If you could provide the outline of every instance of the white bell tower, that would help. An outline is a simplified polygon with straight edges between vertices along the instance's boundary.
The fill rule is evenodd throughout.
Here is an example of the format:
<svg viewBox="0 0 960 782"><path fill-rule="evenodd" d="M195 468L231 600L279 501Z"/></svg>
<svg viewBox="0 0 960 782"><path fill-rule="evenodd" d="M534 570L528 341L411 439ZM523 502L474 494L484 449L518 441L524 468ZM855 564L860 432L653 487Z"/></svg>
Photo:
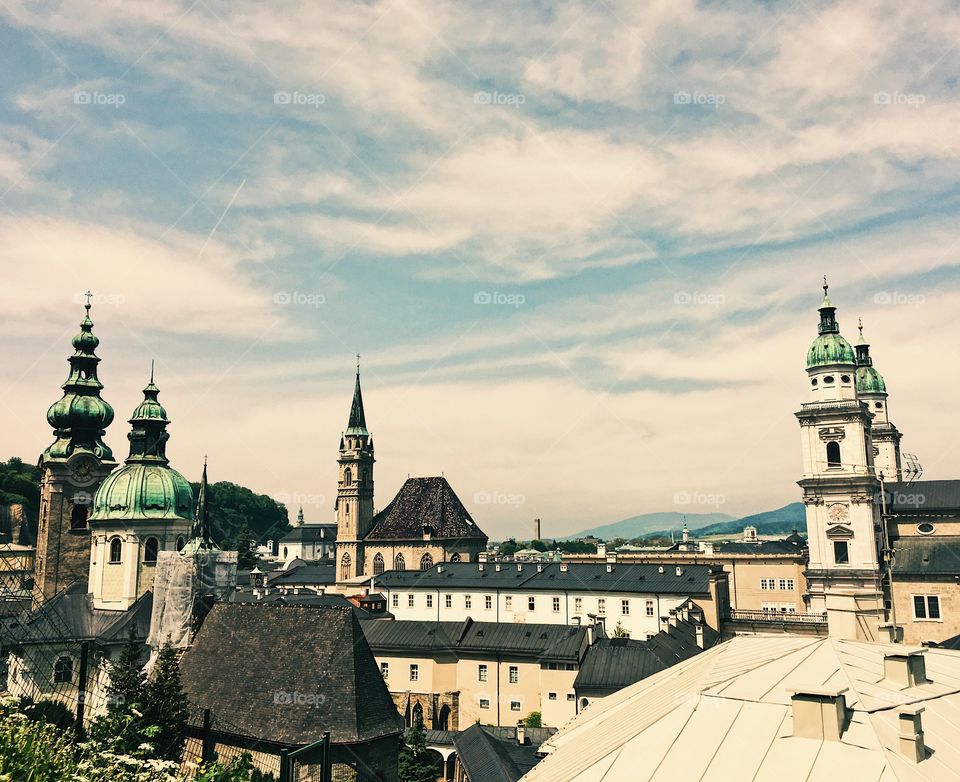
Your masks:
<svg viewBox="0 0 960 782"><path fill-rule="evenodd" d="M818 334L807 354L809 400L796 414L800 424L803 460L803 478L798 482L802 489L806 512L809 546L808 585L811 612L827 612L830 634L848 639L879 640L879 625L885 616L878 555L879 512L875 501L881 488L874 469L873 416L866 402L858 398L856 380L857 363L854 350L840 333L825 278Z"/></svg>

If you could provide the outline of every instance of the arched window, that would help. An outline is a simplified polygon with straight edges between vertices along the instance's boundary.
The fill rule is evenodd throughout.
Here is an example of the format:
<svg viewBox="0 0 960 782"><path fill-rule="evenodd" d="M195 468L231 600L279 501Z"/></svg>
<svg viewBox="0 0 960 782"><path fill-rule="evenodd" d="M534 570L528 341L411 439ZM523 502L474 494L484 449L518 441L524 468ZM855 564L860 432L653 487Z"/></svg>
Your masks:
<svg viewBox="0 0 960 782"><path fill-rule="evenodd" d="M362 468L360 475L360 481L359 481L361 485L366 485L368 481L369 477L369 472L367 468Z"/></svg>
<svg viewBox="0 0 960 782"><path fill-rule="evenodd" d="M144 563L156 563L158 558L159 544L157 538L151 537L145 541L144 550Z"/></svg>
<svg viewBox="0 0 960 782"><path fill-rule="evenodd" d="M394 570L402 571L405 570L405 562L404 558L402 554L398 553L395 557L394 562Z"/></svg>
<svg viewBox="0 0 960 782"><path fill-rule="evenodd" d="M117 564L121 562L122 550L122 542L119 537L115 537L110 540L109 549L109 563Z"/></svg>
<svg viewBox="0 0 960 782"><path fill-rule="evenodd" d="M841 466L841 453L839 441L831 441L827 443L826 448L827 461L828 467L837 467Z"/></svg>
<svg viewBox="0 0 960 782"><path fill-rule="evenodd" d="M73 505L71 515L70 530L82 530L87 528L87 518L90 504L79 502Z"/></svg>
<svg viewBox="0 0 960 782"><path fill-rule="evenodd" d="M345 580L351 577L351 566L352 560L349 553L344 553L341 559L340 576L341 580Z"/></svg>
<svg viewBox="0 0 960 782"><path fill-rule="evenodd" d="M444 704L440 709L438 714L436 728L438 730L446 731L449 730L449 724L451 711L448 705Z"/></svg>
<svg viewBox="0 0 960 782"><path fill-rule="evenodd" d="M421 558L420 563L420 569L423 571L428 570L433 567L433 558L429 553L425 553Z"/></svg>
<svg viewBox="0 0 960 782"><path fill-rule="evenodd" d="M54 683L72 683L73 679L73 659L67 656L61 656L55 661L54 668Z"/></svg>
<svg viewBox="0 0 960 782"><path fill-rule="evenodd" d="M459 553L455 553L451 556L450 561L455 563L457 562L461 562L461 557Z"/></svg>
<svg viewBox="0 0 960 782"><path fill-rule="evenodd" d="M412 725L418 724L418 721L422 726L423 722L423 707L419 702L414 705L412 712Z"/></svg>
<svg viewBox="0 0 960 782"><path fill-rule="evenodd" d="M385 568L384 560L381 554L377 553L373 560L373 571L374 575L379 575L383 573Z"/></svg>
<svg viewBox="0 0 960 782"><path fill-rule="evenodd" d="M344 470L344 485L348 486L352 485L352 471L349 467Z"/></svg>
<svg viewBox="0 0 960 782"><path fill-rule="evenodd" d="M177 537L176 544L176 549L178 552L183 550L185 544L185 540L182 535Z"/></svg>

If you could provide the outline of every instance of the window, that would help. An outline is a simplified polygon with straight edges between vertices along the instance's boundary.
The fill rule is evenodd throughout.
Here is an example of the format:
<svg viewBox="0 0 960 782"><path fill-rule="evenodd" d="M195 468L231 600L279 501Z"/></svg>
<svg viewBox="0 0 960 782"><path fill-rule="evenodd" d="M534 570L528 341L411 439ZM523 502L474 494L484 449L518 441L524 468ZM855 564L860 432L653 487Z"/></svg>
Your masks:
<svg viewBox="0 0 960 782"><path fill-rule="evenodd" d="M548 695L548 700L552 701L556 701L557 699L557 693L553 692L549 692Z"/></svg>
<svg viewBox="0 0 960 782"><path fill-rule="evenodd" d="M569 701L574 701L575 699L575 694L573 693L567 693L566 696L566 700Z"/></svg>
<svg viewBox="0 0 960 782"><path fill-rule="evenodd" d="M574 610L576 614L582 613L582 598L576 597L574 600Z"/></svg>
<svg viewBox="0 0 960 782"><path fill-rule="evenodd" d="M157 563L159 544L158 539L154 537L150 537L145 541L144 548L144 563Z"/></svg>
<svg viewBox="0 0 960 782"><path fill-rule="evenodd" d="M769 590L773 589L773 580L771 579L762 578L760 581L760 586L761 590Z"/></svg>
<svg viewBox="0 0 960 782"><path fill-rule="evenodd" d="M928 522L924 522L917 525L917 532L923 535L927 535L932 534L935 530L934 525Z"/></svg>
<svg viewBox="0 0 960 782"><path fill-rule="evenodd" d="M879 402L875 402L875 408L878 409L882 409L883 407L883 403L878 401Z"/></svg>
<svg viewBox="0 0 960 782"><path fill-rule="evenodd" d="M464 600L465 605L465 609L469 609L468 610L472 608L472 596L470 595L465 595Z"/></svg>
<svg viewBox="0 0 960 782"><path fill-rule="evenodd" d="M421 558L420 563L420 570L424 571L428 570L432 568L434 563L432 557L429 553L425 553Z"/></svg>
<svg viewBox="0 0 960 782"><path fill-rule="evenodd" d="M621 599L621 611L622 615L629 615L630 611L630 605L628 599Z"/></svg>
<svg viewBox="0 0 960 782"><path fill-rule="evenodd" d="M283 558L286 559L288 558L288 547L284 546L286 547L283 547ZM178 548L178 552L180 550L179 546ZM178 538L178 542L179 544L179 540Z"/></svg>
<svg viewBox="0 0 960 782"><path fill-rule="evenodd" d="M560 597L552 597L552 608L554 612L560 612Z"/></svg>
<svg viewBox="0 0 960 782"><path fill-rule="evenodd" d="M939 595L913 595L914 609L914 618L918 620L923 620L940 621L941 617L939 599Z"/></svg>
<svg viewBox="0 0 960 782"><path fill-rule="evenodd" d="M415 603L415 597L412 593L408 595L408 607L413 608Z"/></svg>
<svg viewBox="0 0 960 782"><path fill-rule="evenodd" d="M835 441L831 441L827 443L826 448L827 463L828 467L841 467L841 455L839 442Z"/></svg>
<svg viewBox="0 0 960 782"><path fill-rule="evenodd" d="M391 597L392 607L396 608L399 604L399 595L395 593L393 593Z"/></svg>
<svg viewBox="0 0 960 782"><path fill-rule="evenodd" d="M385 680L389 678L389 662L380 662L380 670L382 675Z"/></svg>
<svg viewBox="0 0 960 782"><path fill-rule="evenodd" d="M598 614L605 614L606 610L606 602L605 598L598 598Z"/></svg>
<svg viewBox="0 0 960 782"><path fill-rule="evenodd" d="M115 537L110 540L109 557L109 562L113 564L117 564L121 562L122 548L122 542L119 537Z"/></svg>
<svg viewBox="0 0 960 782"><path fill-rule="evenodd" d="M426 597L426 604L427 608L432 608L433 606L433 595L431 594L427 594Z"/></svg>
<svg viewBox="0 0 960 782"><path fill-rule="evenodd" d="M508 671L508 677L509 683L514 684L518 683L519 675L519 670L517 666L509 666Z"/></svg>
<svg viewBox="0 0 960 782"><path fill-rule="evenodd" d="M61 656L56 661L54 667L54 683L72 683L73 679L73 659L67 656Z"/></svg>
<svg viewBox="0 0 960 782"><path fill-rule="evenodd" d="M478 664L478 681L482 682L486 682L488 679L488 666L485 664Z"/></svg>
<svg viewBox="0 0 960 782"><path fill-rule="evenodd" d="M405 570L405 561L403 555L398 553L395 557L394 562L394 570L402 571Z"/></svg>
<svg viewBox="0 0 960 782"><path fill-rule="evenodd" d="M341 559L340 576L342 581L350 578L351 574L351 570L352 560L349 553L344 553Z"/></svg>
<svg viewBox="0 0 960 782"><path fill-rule="evenodd" d="M89 504L85 502L78 502L72 507L70 526L70 530L82 530L87 528L87 521Z"/></svg>
<svg viewBox="0 0 960 782"><path fill-rule="evenodd" d="M645 615L648 617L654 617L654 600L645 600Z"/></svg>
<svg viewBox="0 0 960 782"><path fill-rule="evenodd" d="M411 664L409 667L410 681L419 681L419 668L418 664Z"/></svg>
<svg viewBox="0 0 960 782"><path fill-rule="evenodd" d="M489 709L490 705L490 702L488 698L479 698L479 707L482 709Z"/></svg>
<svg viewBox="0 0 960 782"><path fill-rule="evenodd" d="M512 610L512 596L507 595L506 597L505 595L505 600L504 604L506 610Z"/></svg>
<svg viewBox="0 0 960 782"><path fill-rule="evenodd" d="M348 466L344 471L344 485L348 486L352 485L352 471Z"/></svg>
<svg viewBox="0 0 960 782"><path fill-rule="evenodd" d="M510 701L510 707L511 711L519 712L521 708L521 704L520 701Z"/></svg>
<svg viewBox="0 0 960 782"><path fill-rule="evenodd" d="M788 590L792 591L794 589L795 583L794 579L779 579L779 590Z"/></svg>
<svg viewBox="0 0 960 782"><path fill-rule="evenodd" d="M491 610L493 606L492 605L492 595L484 595L485 610Z"/></svg>
<svg viewBox="0 0 960 782"><path fill-rule="evenodd" d="M176 542L176 549L179 553L184 548L185 544L185 540L184 536L178 536Z"/></svg>
<svg viewBox="0 0 960 782"><path fill-rule="evenodd" d="M851 378L850 375L842 375L841 378L842 383L850 383Z"/></svg>
<svg viewBox="0 0 960 782"><path fill-rule="evenodd" d="M379 575L383 573L385 569L385 565L383 556L379 553L377 553L374 558L373 563L373 571L374 575Z"/></svg>
<svg viewBox="0 0 960 782"><path fill-rule="evenodd" d="M445 608L450 609L452 608L452 595L450 594L446 594L445 597Z"/></svg>
<svg viewBox="0 0 960 782"><path fill-rule="evenodd" d="M834 556L835 564L841 565L844 564L849 564L849 550L847 541L834 541L833 545L834 551Z"/></svg>
<svg viewBox="0 0 960 782"><path fill-rule="evenodd" d="M830 375L823 377L824 384L832 384L834 381L834 377Z"/></svg>
<svg viewBox="0 0 960 782"><path fill-rule="evenodd" d="M531 596L529 597L528 598L528 610L533 611L535 610L535 597Z"/></svg>

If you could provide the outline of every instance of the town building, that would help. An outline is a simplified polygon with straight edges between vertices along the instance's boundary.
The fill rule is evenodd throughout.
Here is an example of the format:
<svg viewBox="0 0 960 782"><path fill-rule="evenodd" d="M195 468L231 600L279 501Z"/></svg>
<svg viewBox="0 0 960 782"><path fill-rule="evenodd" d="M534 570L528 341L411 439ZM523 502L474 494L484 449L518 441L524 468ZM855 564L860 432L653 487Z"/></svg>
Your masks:
<svg viewBox="0 0 960 782"><path fill-rule="evenodd" d="M337 531L337 524L308 523L304 521L304 516L302 507L298 511L297 524L293 529L281 538L278 545L279 557L285 563L297 559L308 561L324 559L333 559L335 554Z"/></svg>

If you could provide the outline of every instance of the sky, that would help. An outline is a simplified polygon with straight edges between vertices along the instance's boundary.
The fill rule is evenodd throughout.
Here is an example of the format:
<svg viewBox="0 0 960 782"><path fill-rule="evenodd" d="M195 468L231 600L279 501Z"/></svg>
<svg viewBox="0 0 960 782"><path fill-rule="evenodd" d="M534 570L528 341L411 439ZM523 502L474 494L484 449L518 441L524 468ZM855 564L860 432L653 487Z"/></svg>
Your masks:
<svg viewBox="0 0 960 782"><path fill-rule="evenodd" d="M338 2L0 0L0 296L5 334L0 341L0 456L35 460L52 439L44 411L58 398L86 290L92 291L103 394L118 414L105 439L119 456L152 359L169 418L171 464L195 481L208 454L211 480L231 480L277 498L312 521L332 521L338 439L347 419L359 352L367 420L377 445L376 506L384 508L407 476L444 474L489 536L528 538L536 517L549 537L648 512L750 514L799 500L800 444L795 412L806 398L805 351L815 335L824 273L844 336L854 341L858 316L890 391L890 414L930 479L958 477L960 186L960 12L954 2L667 2L461 3L408 0Z"/></svg>

